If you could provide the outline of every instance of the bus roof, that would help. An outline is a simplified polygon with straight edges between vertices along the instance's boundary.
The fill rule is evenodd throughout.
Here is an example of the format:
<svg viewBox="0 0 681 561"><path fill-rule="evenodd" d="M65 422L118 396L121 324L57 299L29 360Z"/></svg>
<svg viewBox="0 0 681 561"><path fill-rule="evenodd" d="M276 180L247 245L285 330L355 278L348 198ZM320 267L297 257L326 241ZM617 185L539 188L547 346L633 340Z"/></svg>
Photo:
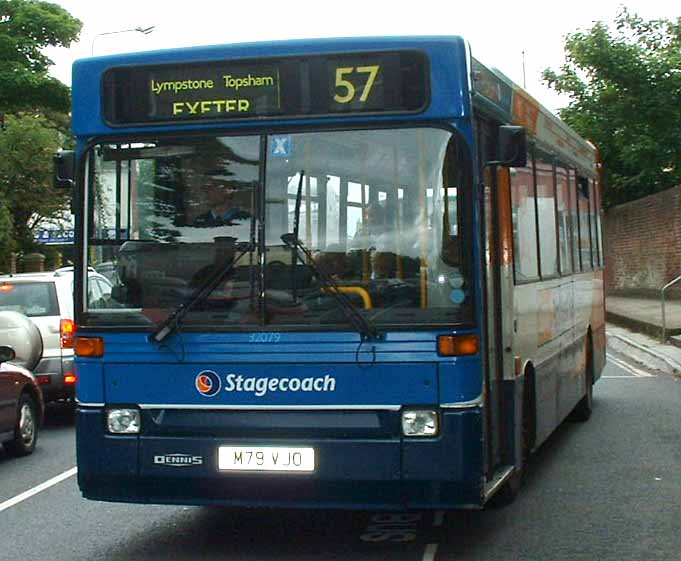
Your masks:
<svg viewBox="0 0 681 561"><path fill-rule="evenodd" d="M474 102L497 115L502 121L525 127L529 136L534 139L538 146L577 164L585 170L595 172L594 165L596 154L596 149L593 144L579 136L574 130L538 102L525 90L519 86L498 70L486 67L476 59L472 59L472 86Z"/></svg>
<svg viewBox="0 0 681 561"><path fill-rule="evenodd" d="M104 135L150 133L172 130L187 130L211 127L248 127L262 124L262 117L237 120L192 121L115 125L106 120L103 108L103 78L110 69L176 65L180 68L195 64L311 56L406 51L423 52L428 58L430 78L428 103L422 111L414 112L407 117L412 121L452 120L471 117L470 100L472 95L475 106L486 108L504 122L524 126L539 145L568 159L588 170L593 170L596 149L498 70L490 69L469 56L470 51L463 38L456 36L423 36L397 37L366 37L294 40L202 46L112 55L77 60L73 66L73 132L79 137L90 137ZM383 113L296 116L296 124L318 125L322 122L330 124L405 120L405 113L387 111ZM271 126L290 124L290 120L266 117Z"/></svg>
<svg viewBox="0 0 681 561"><path fill-rule="evenodd" d="M113 126L105 120L102 109L103 77L107 71L114 68L171 65L186 67L193 64L273 59L319 55L335 56L345 54L352 56L356 54L407 51L425 53L429 63L430 81L429 101L424 110L411 115L411 120L451 120L469 116L469 77L467 71L467 46L461 37L427 37L379 37L296 40L205 46L105 56L77 60L73 66L73 132L80 137L162 131L167 131L169 123L160 124ZM361 115L327 115L322 118L297 117L297 124L344 123L404 120L404 115L387 113ZM187 130L210 127L225 127L226 120L214 123L182 121L169 124L175 129ZM229 125L235 127L262 126L262 117L242 120L229 120ZM268 117L267 121L273 126L290 124L290 120L280 120Z"/></svg>

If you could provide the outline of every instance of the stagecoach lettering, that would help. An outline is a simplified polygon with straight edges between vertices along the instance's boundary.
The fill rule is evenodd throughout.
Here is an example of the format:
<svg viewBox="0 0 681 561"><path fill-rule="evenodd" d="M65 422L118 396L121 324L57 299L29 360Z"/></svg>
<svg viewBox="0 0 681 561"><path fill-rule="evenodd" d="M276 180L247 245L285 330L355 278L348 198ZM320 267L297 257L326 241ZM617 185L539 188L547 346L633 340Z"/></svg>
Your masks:
<svg viewBox="0 0 681 561"><path fill-rule="evenodd" d="M320 393L335 392L336 388L336 378L328 374L324 376L300 378L294 377L271 378L267 377L258 378L254 377L246 377L232 373L226 375L225 384L225 391L230 393L233 392L245 392L252 393L257 397L264 397L269 392L298 392L311 393L316 392Z"/></svg>

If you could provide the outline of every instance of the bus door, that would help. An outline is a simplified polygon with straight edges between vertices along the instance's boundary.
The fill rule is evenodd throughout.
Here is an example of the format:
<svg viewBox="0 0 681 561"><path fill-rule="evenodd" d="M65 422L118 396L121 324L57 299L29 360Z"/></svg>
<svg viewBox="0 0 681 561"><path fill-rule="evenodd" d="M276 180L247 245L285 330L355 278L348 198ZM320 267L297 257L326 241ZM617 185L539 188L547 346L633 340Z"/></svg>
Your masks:
<svg viewBox="0 0 681 561"><path fill-rule="evenodd" d="M504 343L504 310L510 303L502 301L510 295L510 291L502 290L502 273L500 265L508 259L502 257L499 201L505 199L500 197L497 170L500 176L508 171L494 166L481 167L482 211L484 262L484 280L485 289L483 293L485 311L484 316L486 340L484 351L485 379L486 472L488 479L492 478L495 468L503 463L504 452L507 448L503 395L504 349L510 346ZM476 124L478 143L478 155L480 163L495 160L498 128L496 124L478 117Z"/></svg>

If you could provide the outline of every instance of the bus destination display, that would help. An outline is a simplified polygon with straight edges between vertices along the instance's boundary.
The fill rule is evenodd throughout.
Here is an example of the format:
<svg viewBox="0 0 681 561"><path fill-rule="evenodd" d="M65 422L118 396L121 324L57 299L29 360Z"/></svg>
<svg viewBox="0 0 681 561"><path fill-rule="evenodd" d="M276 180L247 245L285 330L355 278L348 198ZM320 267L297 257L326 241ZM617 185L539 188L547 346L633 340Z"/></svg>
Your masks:
<svg viewBox="0 0 681 561"><path fill-rule="evenodd" d="M415 51L381 53L361 53L345 55L311 56L293 58L207 62L112 68L103 77L103 105L105 120L114 125L186 121L216 121L235 119L323 115L345 113L417 112L425 107L428 95L427 64L423 55Z"/></svg>

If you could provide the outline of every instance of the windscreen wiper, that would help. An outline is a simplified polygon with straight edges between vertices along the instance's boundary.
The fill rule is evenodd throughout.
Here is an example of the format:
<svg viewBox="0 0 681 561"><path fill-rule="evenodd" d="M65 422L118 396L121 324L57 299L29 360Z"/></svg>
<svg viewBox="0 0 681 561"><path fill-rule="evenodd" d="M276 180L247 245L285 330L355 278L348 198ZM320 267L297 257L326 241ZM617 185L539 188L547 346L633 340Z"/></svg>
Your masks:
<svg viewBox="0 0 681 561"><path fill-rule="evenodd" d="M195 289L191 297L177 308L150 334L149 338L150 342L161 343L177 329L182 320L191 309L210 295L232 270L237 262L247 253L253 250L253 245L247 242L235 244L235 248L238 254L218 268L200 285Z"/></svg>
<svg viewBox="0 0 681 561"><path fill-rule="evenodd" d="M361 314L350 300L345 293L341 292L340 288L334 280L316 263L312 254L297 237L294 233L289 233L281 236L282 242L297 256L301 263L305 264L307 259L308 264L314 271L321 282L328 290L327 292L339 306L350 322L360 334L363 341L374 341L382 339L382 335L370 321Z"/></svg>
<svg viewBox="0 0 681 561"><path fill-rule="evenodd" d="M294 211L294 218L293 235L294 239L299 240L299 234L300 212L302 197L302 188L305 175L305 170L301 169L299 173L299 180L296 195ZM293 301L297 302L297 287L295 269L298 257L297 252L297 248L293 247L291 249L291 289Z"/></svg>

